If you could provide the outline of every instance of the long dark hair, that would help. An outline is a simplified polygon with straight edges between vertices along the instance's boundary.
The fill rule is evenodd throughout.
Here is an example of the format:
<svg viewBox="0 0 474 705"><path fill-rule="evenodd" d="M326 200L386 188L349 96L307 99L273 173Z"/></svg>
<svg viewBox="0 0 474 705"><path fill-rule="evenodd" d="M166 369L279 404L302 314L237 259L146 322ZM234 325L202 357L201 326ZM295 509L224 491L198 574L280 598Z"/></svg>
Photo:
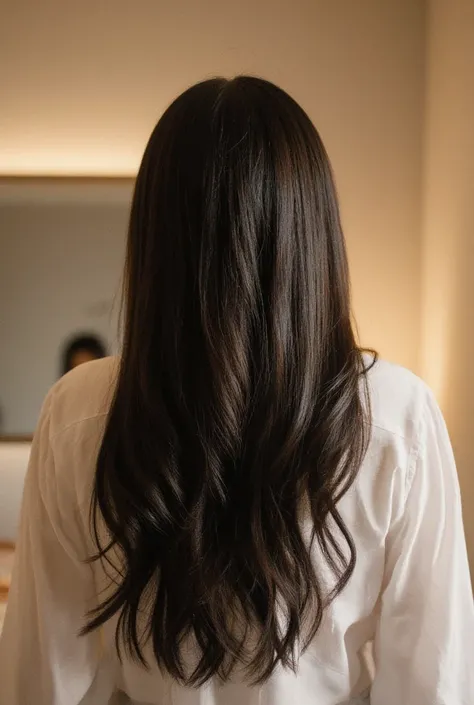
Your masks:
<svg viewBox="0 0 474 705"><path fill-rule="evenodd" d="M131 213L128 244L124 346L117 385L97 463L92 512L98 561L120 554L119 576L111 593L90 616L85 632L95 629L117 614L117 647L148 666L143 644L150 643L158 666L185 685L199 685L214 676L227 680L236 666L244 668L250 683L265 682L278 664L292 668L317 631L325 608L349 581L356 559L354 543L337 507L353 481L363 460L369 430L364 362L351 325L349 281L345 247L330 164L319 135L301 107L282 90L262 79L208 80L187 90L168 108L153 131L138 174ZM330 591L323 588L322 562L331 569L335 581ZM312 537L302 529L305 512L312 521ZM197 658L191 665L184 655L190 643Z"/></svg>

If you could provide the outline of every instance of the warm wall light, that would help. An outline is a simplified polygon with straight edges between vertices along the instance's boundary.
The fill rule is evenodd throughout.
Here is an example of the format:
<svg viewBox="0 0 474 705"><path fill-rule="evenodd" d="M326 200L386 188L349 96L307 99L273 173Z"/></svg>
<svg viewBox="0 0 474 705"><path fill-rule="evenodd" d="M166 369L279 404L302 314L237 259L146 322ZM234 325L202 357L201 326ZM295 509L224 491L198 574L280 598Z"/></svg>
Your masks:
<svg viewBox="0 0 474 705"><path fill-rule="evenodd" d="M446 399L446 390L448 379L448 343L450 339L448 307L446 305L446 310L437 314L436 317L431 316L431 320L427 321L425 325L425 331L423 336L422 357L422 375L434 392L440 405L443 407Z"/></svg>
<svg viewBox="0 0 474 705"><path fill-rule="evenodd" d="M77 145L68 149L51 148L9 152L3 153L0 158L0 173L16 176L89 176L127 177L135 175L139 165L139 158L136 153L128 150L92 148L79 149Z"/></svg>
<svg viewBox="0 0 474 705"><path fill-rule="evenodd" d="M444 228L440 218L435 222L429 222L425 232L424 242L422 312L421 318L422 322L421 371L423 377L433 390L441 406L445 405L449 376L449 357L453 331L453 315L456 286L456 269L452 241L447 235L449 228Z"/></svg>

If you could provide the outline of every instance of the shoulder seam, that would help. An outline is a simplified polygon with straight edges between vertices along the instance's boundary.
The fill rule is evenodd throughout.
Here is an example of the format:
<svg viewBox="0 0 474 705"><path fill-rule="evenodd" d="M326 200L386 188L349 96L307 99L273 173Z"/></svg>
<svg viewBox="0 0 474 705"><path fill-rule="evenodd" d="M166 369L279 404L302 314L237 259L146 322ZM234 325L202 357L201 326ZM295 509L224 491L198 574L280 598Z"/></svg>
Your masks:
<svg viewBox="0 0 474 705"><path fill-rule="evenodd" d="M405 441L409 440L406 436L396 431L391 430L386 427L376 423L372 422L371 424L373 428L376 428L389 434L393 436L395 436Z"/></svg>
<svg viewBox="0 0 474 705"><path fill-rule="evenodd" d="M420 454L420 446L419 437L418 435L416 441L410 450L405 480L405 493L404 502L405 508L408 501L416 471L418 465L418 461Z"/></svg>
<svg viewBox="0 0 474 705"><path fill-rule="evenodd" d="M57 438L65 432L69 430L74 427L92 420L103 418L108 416L108 412L100 412L77 420L67 425L51 434L50 439L51 441Z"/></svg>

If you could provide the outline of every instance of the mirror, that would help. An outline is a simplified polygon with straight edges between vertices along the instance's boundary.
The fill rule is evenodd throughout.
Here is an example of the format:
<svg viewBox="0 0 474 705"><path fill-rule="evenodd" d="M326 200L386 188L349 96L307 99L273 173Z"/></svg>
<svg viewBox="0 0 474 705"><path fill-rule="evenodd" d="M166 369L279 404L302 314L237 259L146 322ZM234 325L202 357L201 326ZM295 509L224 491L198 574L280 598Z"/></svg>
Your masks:
<svg viewBox="0 0 474 705"><path fill-rule="evenodd" d="M27 440L33 433L42 402L49 388L63 374L65 349L75 338L93 338L108 353L116 352L118 344L118 321L125 242L133 184L133 179L14 178L0 180L0 440ZM74 364L85 358L80 350Z"/></svg>
<svg viewBox="0 0 474 705"><path fill-rule="evenodd" d="M24 480L28 463L31 439L43 400L49 389L64 372L66 349L71 341L89 339L100 345L99 353L116 353L118 346L118 318L126 236L133 185L133 179L45 178L0 178L0 510L0 631L9 587ZM89 351L76 347L68 358L71 365L86 359Z"/></svg>

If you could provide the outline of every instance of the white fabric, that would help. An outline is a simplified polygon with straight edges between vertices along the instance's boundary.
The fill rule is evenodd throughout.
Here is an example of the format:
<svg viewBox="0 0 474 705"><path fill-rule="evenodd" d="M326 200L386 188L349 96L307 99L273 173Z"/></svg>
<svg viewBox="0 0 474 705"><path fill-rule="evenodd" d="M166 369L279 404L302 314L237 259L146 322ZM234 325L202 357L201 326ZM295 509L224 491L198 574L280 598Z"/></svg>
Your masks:
<svg viewBox="0 0 474 705"><path fill-rule="evenodd" d="M16 568L0 648L0 704L5 705L99 705L111 702L133 702L158 705L338 705L362 697L373 705L474 705L474 611L455 465L445 425L431 393L416 377L404 370L379 362L370 373L373 425L369 451L353 487L341 502L340 510L354 538L358 556L355 572L346 590L335 600L311 646L300 660L297 674L279 670L263 687L251 688L238 680L223 687L212 681L199 690L184 689L152 667L148 672L126 658L120 665L114 649L114 623L108 624L102 633L80 638L77 633L103 579L98 564L88 565L82 560L93 551L89 528L89 503L94 470L115 377L115 363L109 359L81 367L58 383L46 400L32 450L24 496ZM361 662L364 645L373 638L377 672L369 696L370 680Z"/></svg>

